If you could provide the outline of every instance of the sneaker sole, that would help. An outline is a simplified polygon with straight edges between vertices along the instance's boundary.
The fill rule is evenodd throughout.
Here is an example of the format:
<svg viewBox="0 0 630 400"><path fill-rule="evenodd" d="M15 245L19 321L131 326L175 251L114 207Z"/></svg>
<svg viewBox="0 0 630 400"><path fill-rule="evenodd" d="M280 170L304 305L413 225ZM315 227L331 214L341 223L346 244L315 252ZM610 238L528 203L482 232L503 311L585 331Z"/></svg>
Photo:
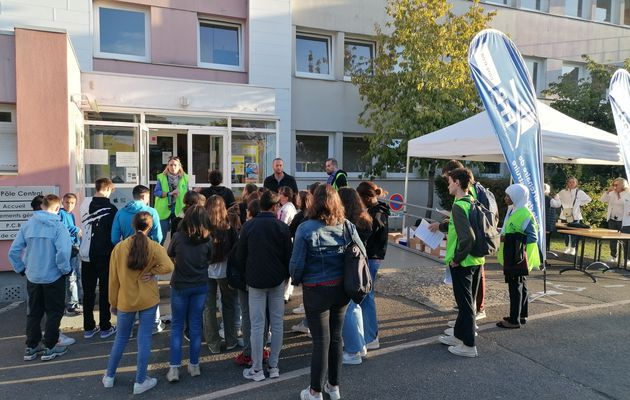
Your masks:
<svg viewBox="0 0 630 400"><path fill-rule="evenodd" d="M247 375L244 373L243 372L243 376L245 379L252 380L258 382L265 380L264 374L262 377L258 376Z"/></svg>
<svg viewBox="0 0 630 400"><path fill-rule="evenodd" d="M38 358L41 354L42 353L36 353L36 354L28 356L24 356L23 359L25 361L32 361Z"/></svg>
<svg viewBox="0 0 630 400"><path fill-rule="evenodd" d="M457 352L451 349L455 347L453 346L449 346L448 351L452 354L459 356L465 357L474 358L478 356L478 354L474 353L467 353Z"/></svg>
<svg viewBox="0 0 630 400"><path fill-rule="evenodd" d="M47 361L52 360L58 357L62 356L67 353L67 350L64 351L60 353L55 353L51 355L42 355L41 358L42 361Z"/></svg>
<svg viewBox="0 0 630 400"><path fill-rule="evenodd" d="M362 364L362 360L352 360L348 361L344 360L342 362L343 365L358 365Z"/></svg>

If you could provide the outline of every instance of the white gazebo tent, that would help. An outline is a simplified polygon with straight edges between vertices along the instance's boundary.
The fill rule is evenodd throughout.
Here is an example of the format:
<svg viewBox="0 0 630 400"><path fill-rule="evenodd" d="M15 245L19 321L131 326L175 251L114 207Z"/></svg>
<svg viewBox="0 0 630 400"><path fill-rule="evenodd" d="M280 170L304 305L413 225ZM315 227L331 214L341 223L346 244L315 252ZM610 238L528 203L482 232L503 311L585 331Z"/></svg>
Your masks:
<svg viewBox="0 0 630 400"><path fill-rule="evenodd" d="M538 101L538 110L542 129L543 159L545 163L560 163L614 165L622 165L623 161L617 136L576 120ZM463 160L493 162L506 162L493 126L487 112L483 112L453 125L411 140L408 145L404 192L405 199L407 198L410 158L456 159Z"/></svg>

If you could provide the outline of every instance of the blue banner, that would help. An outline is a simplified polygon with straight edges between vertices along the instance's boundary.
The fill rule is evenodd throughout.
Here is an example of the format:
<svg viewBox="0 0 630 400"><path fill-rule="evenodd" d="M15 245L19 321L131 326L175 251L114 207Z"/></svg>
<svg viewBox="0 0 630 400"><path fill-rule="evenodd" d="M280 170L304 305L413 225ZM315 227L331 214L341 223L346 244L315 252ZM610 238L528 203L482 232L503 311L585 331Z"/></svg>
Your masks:
<svg viewBox="0 0 630 400"><path fill-rule="evenodd" d="M609 98L614 118L617 133L624 162L626 173L626 177L630 180L630 73L622 69L618 69L611 79L609 89Z"/></svg>
<svg viewBox="0 0 630 400"><path fill-rule="evenodd" d="M510 172L514 182L523 184L530 189L530 206L538 224L538 245L542 255L545 259L545 230L542 143L541 132L536 103L536 95L526 66L519 52L512 41L500 31L487 29L477 34L472 41L469 48L468 60L474 82L494 127Z"/></svg>

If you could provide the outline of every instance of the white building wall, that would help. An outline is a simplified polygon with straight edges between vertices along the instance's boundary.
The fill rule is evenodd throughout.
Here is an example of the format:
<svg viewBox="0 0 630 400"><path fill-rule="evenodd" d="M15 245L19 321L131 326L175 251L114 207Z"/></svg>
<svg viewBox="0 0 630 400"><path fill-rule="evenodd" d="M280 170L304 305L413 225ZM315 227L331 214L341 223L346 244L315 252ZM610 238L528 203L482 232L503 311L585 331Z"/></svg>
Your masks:
<svg viewBox="0 0 630 400"><path fill-rule="evenodd" d="M92 71L91 13L92 5L92 0L1 0L0 5L0 30L13 30L15 26L33 26L58 29L65 29L69 35L82 71Z"/></svg>
<svg viewBox="0 0 630 400"><path fill-rule="evenodd" d="M280 118L278 144L279 154L285 161L285 170L289 173L293 173L291 126L291 56L292 52L291 7L291 0L249 0L249 83L253 85L270 87L275 89L276 101L276 115Z"/></svg>

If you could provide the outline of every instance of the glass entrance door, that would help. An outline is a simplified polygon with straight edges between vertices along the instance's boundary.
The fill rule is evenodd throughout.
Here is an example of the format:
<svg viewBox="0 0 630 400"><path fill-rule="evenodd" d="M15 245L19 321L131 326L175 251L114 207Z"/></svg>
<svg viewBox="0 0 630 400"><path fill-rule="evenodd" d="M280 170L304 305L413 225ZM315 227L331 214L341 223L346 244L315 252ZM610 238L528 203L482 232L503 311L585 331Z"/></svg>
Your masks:
<svg viewBox="0 0 630 400"><path fill-rule="evenodd" d="M195 130L189 130L188 146L189 162L188 168L194 183L196 187L210 187L209 176L209 172L215 169L220 170L223 174L223 185L229 186L228 175L229 171L226 171L225 158L225 144L224 135L215 131Z"/></svg>

